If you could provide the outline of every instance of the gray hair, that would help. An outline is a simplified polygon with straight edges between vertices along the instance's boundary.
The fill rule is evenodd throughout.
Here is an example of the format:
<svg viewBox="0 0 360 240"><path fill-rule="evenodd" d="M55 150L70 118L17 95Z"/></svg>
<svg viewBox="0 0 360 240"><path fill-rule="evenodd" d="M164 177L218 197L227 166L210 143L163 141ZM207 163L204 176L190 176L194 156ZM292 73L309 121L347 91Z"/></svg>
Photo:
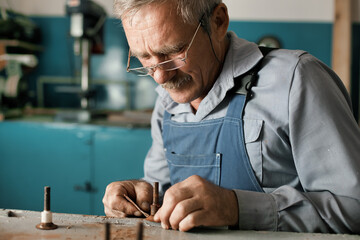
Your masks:
<svg viewBox="0 0 360 240"><path fill-rule="evenodd" d="M213 10L215 6L222 2L222 0L114 0L113 8L115 17L122 19L126 16L127 17L131 17L144 6L150 4L162 4L167 2L174 1L177 5L177 12L184 22L185 23L193 24L197 24L201 19L203 27L208 28L208 20L211 15Z"/></svg>

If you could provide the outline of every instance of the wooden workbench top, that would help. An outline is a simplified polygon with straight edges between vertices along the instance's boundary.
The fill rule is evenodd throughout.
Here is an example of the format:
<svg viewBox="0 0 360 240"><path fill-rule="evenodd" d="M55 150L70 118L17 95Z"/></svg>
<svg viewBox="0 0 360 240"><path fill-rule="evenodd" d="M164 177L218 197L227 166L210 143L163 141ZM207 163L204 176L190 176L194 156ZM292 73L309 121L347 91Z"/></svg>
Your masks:
<svg viewBox="0 0 360 240"><path fill-rule="evenodd" d="M19 239L23 240L54 239L78 240L93 239L100 240L104 239L105 231L105 222L111 223L110 233L110 239L136 239L136 225L138 221L143 221L144 225L144 232L143 239L148 240L154 239L159 240L216 240L221 239L225 240L229 239L246 240L253 239L276 240L280 239L303 240L318 240L322 239L331 240L340 239L347 240L360 239L360 236L356 235L322 234L300 233L274 232L242 231L236 231L224 229L218 229L198 228L188 232L181 232L173 230L165 230L160 227L160 224L146 221L138 218L110 218L102 216L96 216L72 214L53 213L53 223L59 226L54 230L38 230L35 226L40 223L40 212L18 210L0 209L0 240L12 240Z"/></svg>

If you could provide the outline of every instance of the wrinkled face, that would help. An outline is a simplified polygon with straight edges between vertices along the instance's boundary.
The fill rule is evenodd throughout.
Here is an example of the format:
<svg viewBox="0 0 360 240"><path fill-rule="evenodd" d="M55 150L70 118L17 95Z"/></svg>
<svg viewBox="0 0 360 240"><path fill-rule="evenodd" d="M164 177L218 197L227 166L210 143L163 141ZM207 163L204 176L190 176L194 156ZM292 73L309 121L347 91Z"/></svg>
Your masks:
<svg viewBox="0 0 360 240"><path fill-rule="evenodd" d="M199 23L193 24L187 24L183 22L176 12L175 6L171 3L159 5L152 4L144 7L134 15L130 21L125 17L123 21L124 30L129 44L132 55L138 58L143 66L147 67L155 65L161 62L180 57L184 57L186 51ZM180 103L185 103L203 99L211 88L217 76L219 65L212 51L208 35L202 28L200 28L188 52L188 57L184 66L179 69L168 71L157 68L152 76L155 81L160 84L167 90L174 101Z"/></svg>

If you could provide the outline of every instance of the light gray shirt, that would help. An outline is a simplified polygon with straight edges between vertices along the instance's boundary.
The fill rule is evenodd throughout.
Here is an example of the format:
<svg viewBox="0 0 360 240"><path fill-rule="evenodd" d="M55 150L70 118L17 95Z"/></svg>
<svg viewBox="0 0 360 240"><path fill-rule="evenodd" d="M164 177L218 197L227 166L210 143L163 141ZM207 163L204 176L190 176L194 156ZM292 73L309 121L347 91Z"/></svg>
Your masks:
<svg viewBox="0 0 360 240"><path fill-rule="evenodd" d="M280 231L360 233L360 130L352 114L350 100L340 80L327 66L311 55L303 51L294 51L278 49L269 53L263 61L263 66L259 73L258 83L253 89L254 96L246 105L244 115L244 128L246 148L254 172L260 184L264 188L264 193L235 190L239 206L239 229L246 229ZM189 104L179 104L173 101L165 90L160 87L156 88L159 95L152 117L152 134L153 142L144 164L145 174L144 179L150 182L159 181L163 190L170 184L169 171L163 148L162 133L162 118L165 110L173 115L172 120L180 122L196 122L225 117L229 101L225 94L234 86L234 79L254 67L263 56L255 44L239 38L231 31L228 35L231 42L222 70L211 90L201 103L195 115Z"/></svg>

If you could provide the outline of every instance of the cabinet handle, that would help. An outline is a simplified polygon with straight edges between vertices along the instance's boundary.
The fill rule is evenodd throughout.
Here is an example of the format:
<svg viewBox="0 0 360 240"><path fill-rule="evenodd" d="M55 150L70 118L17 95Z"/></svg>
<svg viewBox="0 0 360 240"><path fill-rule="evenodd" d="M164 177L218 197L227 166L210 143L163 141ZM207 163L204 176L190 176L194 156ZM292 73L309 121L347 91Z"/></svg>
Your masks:
<svg viewBox="0 0 360 240"><path fill-rule="evenodd" d="M91 182L87 181L82 185L75 185L74 188L75 191L78 191L90 193L97 192L97 189L92 186Z"/></svg>

